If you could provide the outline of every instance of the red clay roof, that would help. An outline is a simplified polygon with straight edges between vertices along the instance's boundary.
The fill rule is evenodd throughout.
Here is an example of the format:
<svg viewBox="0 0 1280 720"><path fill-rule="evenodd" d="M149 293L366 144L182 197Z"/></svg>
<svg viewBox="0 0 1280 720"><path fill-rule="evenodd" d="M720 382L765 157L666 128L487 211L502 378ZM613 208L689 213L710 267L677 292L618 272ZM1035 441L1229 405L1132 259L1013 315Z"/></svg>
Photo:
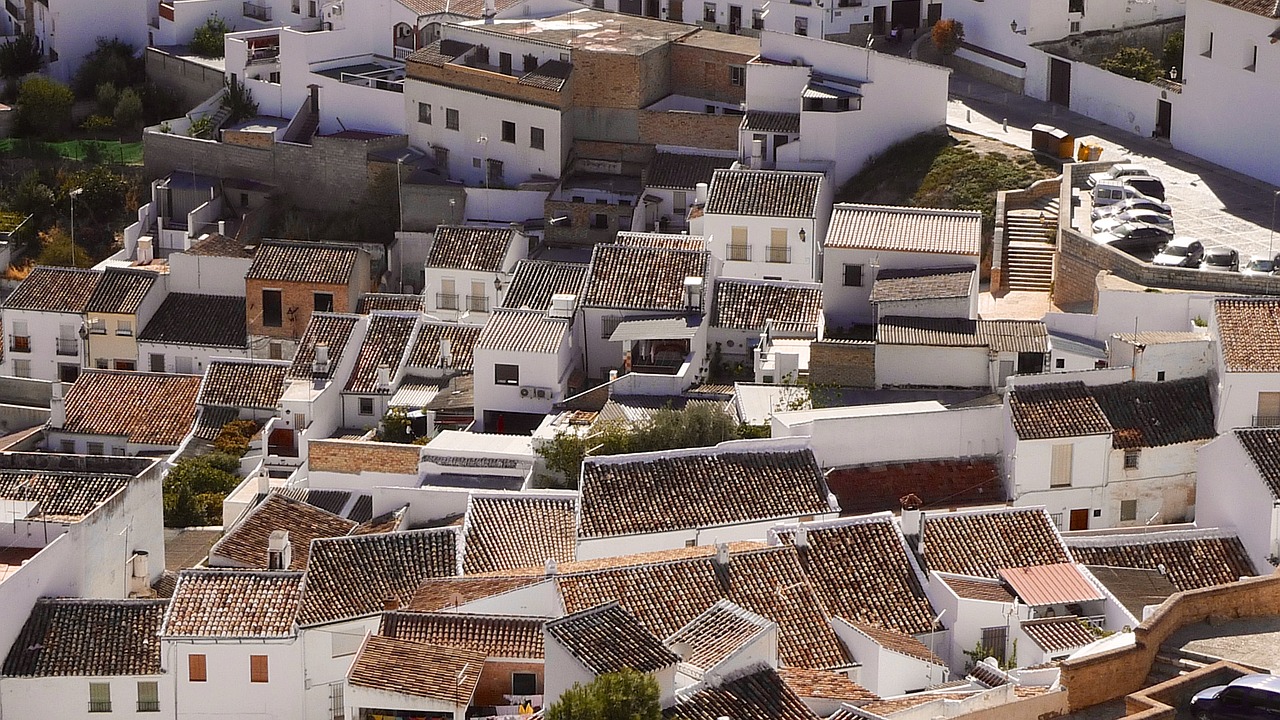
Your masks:
<svg viewBox="0 0 1280 720"><path fill-rule="evenodd" d="M883 511L897 512L901 507L899 499L913 493L922 500L921 508L949 508L1004 503L1006 498L997 459L993 456L932 460L914 462L864 465L834 470L827 475L828 487L838 498L842 514L848 516L868 514Z"/></svg>

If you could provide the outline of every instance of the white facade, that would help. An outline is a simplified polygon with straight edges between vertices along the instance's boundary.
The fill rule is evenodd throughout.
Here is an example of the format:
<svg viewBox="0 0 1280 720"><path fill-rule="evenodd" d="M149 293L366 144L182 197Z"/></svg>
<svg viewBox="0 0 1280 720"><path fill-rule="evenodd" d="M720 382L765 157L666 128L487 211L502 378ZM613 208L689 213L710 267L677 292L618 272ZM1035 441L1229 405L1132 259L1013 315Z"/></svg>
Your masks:
<svg viewBox="0 0 1280 720"><path fill-rule="evenodd" d="M946 667L884 647L842 618L834 617L830 621L836 634L860 664L857 677L857 683L883 697L892 697L946 682L949 672Z"/></svg>
<svg viewBox="0 0 1280 720"><path fill-rule="evenodd" d="M995 388L992 375L993 361L989 358L990 350L986 347L936 347L877 343L875 349L876 385L883 387L938 387Z"/></svg>
<svg viewBox="0 0 1280 720"><path fill-rule="evenodd" d="M1090 521L1094 527L1134 527L1191 521L1195 516L1197 451L1206 441L1194 441L1159 447L1146 447L1138 449L1113 449L1109 451L1107 479L1101 517Z"/></svg>
<svg viewBox="0 0 1280 720"><path fill-rule="evenodd" d="M216 14L237 31L284 27L296 27L300 29L319 29L320 23L317 12L311 15L312 8L320 5L319 0L252 0L255 7L246 15L242 0L174 0L164 15L160 15L155 7L149 7L150 18L155 24L155 29L151 31L152 45L179 45L189 43L196 29L204 24L209 17Z"/></svg>
<svg viewBox="0 0 1280 720"><path fill-rule="evenodd" d="M84 344L80 336L85 321L80 313L39 311L5 308L0 313L3 320L5 343L3 359L0 363L0 374L54 381L72 382L85 363ZM25 352L19 348L27 347Z"/></svg>
<svg viewBox="0 0 1280 720"><path fill-rule="evenodd" d="M1115 336L1108 342L1109 364L1113 366L1131 366L1134 381L1146 382L1169 381L1209 375L1213 367L1214 355L1211 351L1210 341L1207 334L1202 340L1140 344L1121 339Z"/></svg>
<svg viewBox="0 0 1280 720"><path fill-rule="evenodd" d="M155 8L143 0L110 0L93 6L93 12L87 12L79 0L42 0L31 5L28 11L34 15L26 19L33 28L35 37L41 41L46 61L45 70L51 76L65 83L70 81L88 54L93 51L99 38L120 39L137 49L147 46L147 28L148 10Z"/></svg>
<svg viewBox="0 0 1280 720"><path fill-rule="evenodd" d="M169 292L241 297L246 295L245 278L253 261L252 257L232 257L201 255L180 252L169 254Z"/></svg>
<svg viewBox="0 0 1280 720"><path fill-rule="evenodd" d="M171 675L158 675L100 676L76 676L6 677L0 680L0 707L10 718L82 718L88 720L105 716L103 711L90 711L90 684L105 684L109 686L109 718L173 718L173 684ZM139 686L143 683L156 683L160 711L139 710L142 696Z"/></svg>
<svg viewBox="0 0 1280 720"><path fill-rule="evenodd" d="M972 650L982 641L983 629L1018 624L1018 619L1024 619L1031 614L1025 605L959 596L947 583L948 578L957 578L963 581L989 583L999 588L1000 582L988 579L931 571L926 589L930 602L943 618L943 622L950 627L950 652L946 654L952 671L960 675L969 660L964 653ZM1007 657L1011 655L1012 647L1003 648ZM1018 649L1020 664L1023 659L1021 644ZM943 657L943 652L939 649L938 654Z"/></svg>
<svg viewBox="0 0 1280 720"><path fill-rule="evenodd" d="M143 371L185 374L202 374L213 358L227 358L248 359L250 356L248 348L235 348L212 346L200 346L139 340L137 344L138 350L138 369Z"/></svg>
<svg viewBox="0 0 1280 720"><path fill-rule="evenodd" d="M1036 440L1018 440L1014 432L1012 423L1008 421L1005 445L1006 491L1016 507L1043 506L1060 530L1100 527L1103 509L1106 505L1107 485L1112 439L1111 434ZM1057 485L1054 481L1054 457L1070 465ZM1071 519L1074 510L1079 524L1081 513L1084 512L1084 527L1071 527Z"/></svg>
<svg viewBox="0 0 1280 720"><path fill-rule="evenodd" d="M252 708L254 720L295 720L302 716L305 668L301 641L295 637L283 640L235 639L220 641L214 638L194 639L162 639L162 662L174 679L176 720L204 720L226 716L246 717L245 708ZM251 656L266 656L267 682L252 682L250 670ZM189 673L191 655L203 655L207 674L206 681L193 681Z"/></svg>
<svg viewBox="0 0 1280 720"><path fill-rule="evenodd" d="M712 255L723 264L721 276L726 277L808 282L820 282L822 270L822 247L820 239L824 234L831 207L829 184L822 181L816 218L784 218L734 215L705 214L702 219L702 231Z"/></svg>
<svg viewBox="0 0 1280 720"><path fill-rule="evenodd" d="M964 314L949 317L977 318L977 283L979 255L898 252L827 246L824 250L824 267L822 275L824 311L829 324L840 326L875 322L876 314L870 300L877 273L882 270L919 270L948 267L970 267L974 269L974 282L964 308ZM846 267L862 267L862 271L855 276L846 274ZM923 317L947 317L947 315L936 314L928 307L920 309L930 313ZM899 313L886 307L879 312L880 317ZM951 304L945 304L944 308L956 308Z"/></svg>
<svg viewBox="0 0 1280 720"><path fill-rule="evenodd" d="M563 320L563 336L556 351L544 353L489 349L477 346L474 351L474 403L475 417L481 429L493 431L494 427L487 427L486 413L497 415L505 413L546 415L553 405L567 397L570 377L577 364L578 344L572 320ZM514 377L507 374L512 367L518 368Z"/></svg>
<svg viewBox="0 0 1280 720"><path fill-rule="evenodd" d="M1280 557L1280 503L1259 473L1235 433L1226 433L1201 447L1198 455L1196 522L1201 527L1215 527L1233 530L1238 536L1255 567L1264 573L1277 563L1272 559Z"/></svg>
<svg viewBox="0 0 1280 720"><path fill-rule="evenodd" d="M367 633L377 633L381 616L374 616L325 625L300 629L307 682L304 694L304 711L301 717L307 720L332 720L332 695L345 685L346 676Z"/></svg>

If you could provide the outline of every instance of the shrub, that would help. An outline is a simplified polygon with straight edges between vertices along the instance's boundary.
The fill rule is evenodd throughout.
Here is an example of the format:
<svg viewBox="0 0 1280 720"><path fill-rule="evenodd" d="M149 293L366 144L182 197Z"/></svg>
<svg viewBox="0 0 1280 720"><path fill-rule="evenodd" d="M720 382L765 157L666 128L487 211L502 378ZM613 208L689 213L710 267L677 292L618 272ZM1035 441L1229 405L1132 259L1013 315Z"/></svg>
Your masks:
<svg viewBox="0 0 1280 720"><path fill-rule="evenodd" d="M1151 52L1145 48L1137 47L1126 47L1119 50L1114 54L1102 60L1099 66L1103 69L1116 74L1146 82L1150 82L1160 76L1161 72L1159 63Z"/></svg>
<svg viewBox="0 0 1280 720"><path fill-rule="evenodd" d="M1177 82L1182 82L1182 74L1185 40L1184 32L1179 31L1170 35L1163 46L1161 62L1165 76Z"/></svg>
<svg viewBox="0 0 1280 720"><path fill-rule="evenodd" d="M660 720L662 716L659 686L653 677L628 668L616 673L600 675L586 685L576 684L562 694L558 700L547 707L545 713L546 720Z"/></svg>
<svg viewBox="0 0 1280 720"><path fill-rule="evenodd" d="M43 63L43 52L40 40L33 36L23 34L0 45L0 76L9 79L15 79L39 71Z"/></svg>
<svg viewBox="0 0 1280 720"><path fill-rule="evenodd" d="M204 115L192 121L191 125L187 133L189 137L207 139L211 133L213 128L213 122L211 117Z"/></svg>
<svg viewBox="0 0 1280 720"><path fill-rule="evenodd" d="M237 458L241 457L248 451L250 443L258 428L258 424L251 420L234 420L225 424L221 429L213 444L218 451Z"/></svg>
<svg viewBox="0 0 1280 720"><path fill-rule="evenodd" d="M99 37L96 48L88 53L72 80L72 87L78 97L89 98L96 96L102 84L108 84L118 89L128 87L143 82L145 75L144 62L132 45L117 38L108 39Z"/></svg>
<svg viewBox="0 0 1280 720"><path fill-rule="evenodd" d="M94 114L90 116L81 124L81 128L90 132L94 132L108 130L115 126L114 120L111 116Z"/></svg>
<svg viewBox="0 0 1280 720"><path fill-rule="evenodd" d="M963 23L954 19L942 19L935 23L931 31L931 38L936 48L944 55L951 55L959 48L964 39L965 35Z"/></svg>
<svg viewBox="0 0 1280 720"><path fill-rule="evenodd" d="M167 527L183 527L221 525L222 500L239 484L238 472L239 459L219 452L199 457L183 458L170 469L163 482L164 521Z"/></svg>
<svg viewBox="0 0 1280 720"><path fill-rule="evenodd" d="M45 76L35 75L23 81L20 87L17 100L18 108L17 122L19 133L49 138L61 137L71 127L71 111L75 96L66 85Z"/></svg>
<svg viewBox="0 0 1280 720"><path fill-rule="evenodd" d="M115 86L107 81L98 85L95 94L98 110L101 115L111 115L114 111L119 96L119 92Z"/></svg>
<svg viewBox="0 0 1280 720"><path fill-rule="evenodd" d="M82 245L76 244L74 254L72 250L72 242L69 232L58 224L47 230L39 233L40 250L34 262L38 265L88 268L94 265L95 261L89 250Z"/></svg>
<svg viewBox="0 0 1280 720"><path fill-rule="evenodd" d="M251 91L233 76L225 82L227 91L222 100L221 106L230 111L226 120L227 124L234 124L258 114L258 105L253 100Z"/></svg>
<svg viewBox="0 0 1280 720"><path fill-rule="evenodd" d="M198 56L208 58L220 58L224 56L224 35L231 30L224 19L215 12L200 26L196 29L189 44L189 49Z"/></svg>
<svg viewBox="0 0 1280 720"><path fill-rule="evenodd" d="M115 124L121 128L133 128L142 120L143 108L142 100L138 93L132 88L127 88L120 93L114 112Z"/></svg>

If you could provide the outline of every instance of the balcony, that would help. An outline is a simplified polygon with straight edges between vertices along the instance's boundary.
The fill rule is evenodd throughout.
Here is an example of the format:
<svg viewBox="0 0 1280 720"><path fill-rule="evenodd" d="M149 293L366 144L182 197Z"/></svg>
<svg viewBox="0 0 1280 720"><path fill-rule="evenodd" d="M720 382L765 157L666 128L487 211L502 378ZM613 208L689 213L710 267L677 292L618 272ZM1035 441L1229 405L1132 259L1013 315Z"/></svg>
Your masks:
<svg viewBox="0 0 1280 720"><path fill-rule="evenodd" d="M139 700L137 703L137 712L159 712L160 708L159 700L149 701Z"/></svg>
<svg viewBox="0 0 1280 720"><path fill-rule="evenodd" d="M729 244L727 247L727 260L732 261L737 261L748 262L751 258L750 245L741 245Z"/></svg>
<svg viewBox="0 0 1280 720"><path fill-rule="evenodd" d="M436 293L436 308L440 310L458 310L458 295L455 293Z"/></svg>
<svg viewBox="0 0 1280 720"><path fill-rule="evenodd" d="M412 47L403 47L398 45L394 47L394 58L397 60L404 61L416 50Z"/></svg>
<svg viewBox="0 0 1280 720"><path fill-rule="evenodd" d="M1252 425L1254 427L1276 427L1280 426L1280 416L1274 415L1254 415Z"/></svg>
<svg viewBox="0 0 1280 720"><path fill-rule="evenodd" d="M170 21L174 21L174 5L170 2L160 2L158 5L158 17Z"/></svg>
<svg viewBox="0 0 1280 720"><path fill-rule="evenodd" d="M279 46L277 45L249 49L246 60L246 65L261 64L265 64L277 62L279 57Z"/></svg>
<svg viewBox="0 0 1280 720"><path fill-rule="evenodd" d="M790 246L784 246L780 247L772 246L767 249L768 253L767 262L772 263L790 263Z"/></svg>
<svg viewBox="0 0 1280 720"><path fill-rule="evenodd" d="M11 352L24 353L30 353L30 336L26 336L12 335L9 349Z"/></svg>
<svg viewBox="0 0 1280 720"><path fill-rule="evenodd" d="M6 0L5 3L6 10L13 19L19 22L25 21L25 8L14 3L13 0Z"/></svg>
<svg viewBox="0 0 1280 720"><path fill-rule="evenodd" d="M264 22L271 22L271 7L249 2L243 2L243 16Z"/></svg>
<svg viewBox="0 0 1280 720"><path fill-rule="evenodd" d="M486 313L489 311L488 298L484 296L467 295L467 306L469 311L475 313Z"/></svg>
<svg viewBox="0 0 1280 720"><path fill-rule="evenodd" d="M74 339L66 339L60 338L56 340L56 354L64 356L77 356L79 353L78 341Z"/></svg>
<svg viewBox="0 0 1280 720"><path fill-rule="evenodd" d="M111 712L111 702L109 701L90 701L88 704L88 712L93 713L107 713Z"/></svg>

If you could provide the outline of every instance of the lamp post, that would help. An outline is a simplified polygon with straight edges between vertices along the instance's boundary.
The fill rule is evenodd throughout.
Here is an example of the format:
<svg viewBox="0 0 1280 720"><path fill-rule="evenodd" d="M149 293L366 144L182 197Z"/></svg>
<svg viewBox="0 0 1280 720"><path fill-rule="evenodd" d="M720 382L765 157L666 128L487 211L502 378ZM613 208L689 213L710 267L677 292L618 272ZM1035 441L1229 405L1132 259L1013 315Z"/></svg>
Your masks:
<svg viewBox="0 0 1280 720"><path fill-rule="evenodd" d="M70 231L71 245L72 265L73 269L77 265L76 258L75 230L74 211L76 197L83 193L83 188L75 188L69 192L70 206Z"/></svg>
<svg viewBox="0 0 1280 720"><path fill-rule="evenodd" d="M399 231L404 232L404 217L402 187L403 155L396 158L397 170L397 195L399 222Z"/></svg>
<svg viewBox="0 0 1280 720"><path fill-rule="evenodd" d="M1276 220L1276 216L1277 200L1280 199L1280 190L1273 190L1273 208L1271 220L1268 257L1274 259L1273 251Z"/></svg>

